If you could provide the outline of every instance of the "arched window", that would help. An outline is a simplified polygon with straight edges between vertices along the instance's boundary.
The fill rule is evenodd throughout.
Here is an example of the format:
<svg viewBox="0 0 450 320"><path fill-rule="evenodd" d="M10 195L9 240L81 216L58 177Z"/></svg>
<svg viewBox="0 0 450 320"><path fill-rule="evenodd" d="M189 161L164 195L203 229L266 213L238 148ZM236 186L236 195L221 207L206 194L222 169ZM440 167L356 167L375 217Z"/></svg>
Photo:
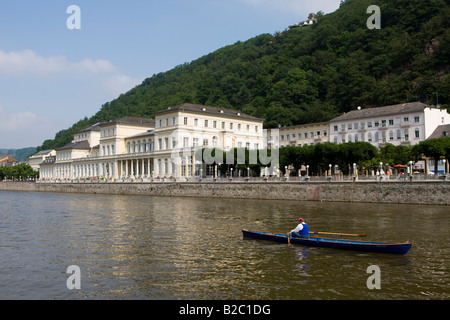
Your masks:
<svg viewBox="0 0 450 320"><path fill-rule="evenodd" d="M143 152L147 152L147 143L145 139L144 139L142 143L143 148Z"/></svg>

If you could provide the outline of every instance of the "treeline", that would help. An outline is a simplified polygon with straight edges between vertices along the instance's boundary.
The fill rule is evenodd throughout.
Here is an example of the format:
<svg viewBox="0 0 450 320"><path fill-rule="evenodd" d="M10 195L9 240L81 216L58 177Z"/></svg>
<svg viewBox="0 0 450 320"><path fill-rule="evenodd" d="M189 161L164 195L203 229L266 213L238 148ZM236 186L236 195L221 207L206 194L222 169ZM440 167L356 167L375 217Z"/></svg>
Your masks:
<svg viewBox="0 0 450 320"><path fill-rule="evenodd" d="M39 175L38 171L33 170L31 166L27 164L17 164L19 165L11 166L0 166L0 181L5 180L11 180L20 181L18 180L24 181L37 178Z"/></svg>
<svg viewBox="0 0 450 320"><path fill-rule="evenodd" d="M217 165L219 170L223 175L230 174L231 168L235 172L240 169L246 176L249 168L252 176L259 176L263 168L276 165L284 175L287 167L291 175L297 175L299 171L308 166L310 175L322 175L330 168L330 163L333 168L337 165L340 171L346 175L352 172L354 163L360 172L364 170L378 170L381 162L385 166L404 165L408 166L410 161L416 162L428 158L437 161L443 159L450 159L450 138L443 138L425 141L413 146L395 146L387 143L384 147L378 149L368 142L351 142L340 144L335 144L330 142L304 146L300 147L292 146L276 149L251 150L244 148L236 148L226 151L216 148L207 148L199 149L195 155L195 159L210 165ZM434 167L437 168L437 162Z"/></svg>
<svg viewBox="0 0 450 320"><path fill-rule="evenodd" d="M266 120L265 127L288 126L325 121L359 106L369 108L413 101L420 101L432 105L450 106L450 0L344 0L337 11L329 14L317 13L317 23L312 26L268 34L263 34L247 41L227 46L189 63L182 64L169 71L153 75L138 86L114 100L103 105L93 117L81 120L70 129L59 132L53 140L45 141L39 149L53 149L69 142L74 131L81 129L102 121L107 121L125 116L152 117L157 111L186 102L235 109ZM381 29L368 30L366 23L369 16L366 11L370 5L378 5L381 10Z"/></svg>

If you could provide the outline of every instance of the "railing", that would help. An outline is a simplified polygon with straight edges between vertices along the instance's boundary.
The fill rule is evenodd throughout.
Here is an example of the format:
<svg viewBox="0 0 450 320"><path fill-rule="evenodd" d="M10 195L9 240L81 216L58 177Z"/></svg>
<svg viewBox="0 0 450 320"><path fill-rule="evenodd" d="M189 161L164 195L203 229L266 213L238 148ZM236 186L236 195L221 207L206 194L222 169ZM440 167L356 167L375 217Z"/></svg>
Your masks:
<svg viewBox="0 0 450 320"><path fill-rule="evenodd" d="M204 177L202 178L198 176L194 177L184 177L180 178L166 177L158 177L154 178L148 177L126 178L120 178L116 179L110 178L96 178L66 179L38 180L37 183L87 183L94 184L117 183L126 183L171 182L217 182L221 183L230 182L254 183L275 182L283 183L296 182L330 182L365 182L376 181L383 182L434 181L450 181L450 174L440 174L436 175L432 174L416 174L411 176L407 175L382 175L378 176L368 175L360 175L356 176L352 175L313 176L302 176L278 177L274 176L266 177L234 177L224 176L216 178L211 176Z"/></svg>

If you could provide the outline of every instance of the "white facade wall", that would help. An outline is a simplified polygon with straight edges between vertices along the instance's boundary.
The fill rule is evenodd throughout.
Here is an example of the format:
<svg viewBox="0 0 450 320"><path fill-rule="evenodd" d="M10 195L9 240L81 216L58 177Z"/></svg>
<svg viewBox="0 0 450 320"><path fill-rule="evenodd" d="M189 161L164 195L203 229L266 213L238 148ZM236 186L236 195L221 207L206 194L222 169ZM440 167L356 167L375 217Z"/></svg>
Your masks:
<svg viewBox="0 0 450 320"><path fill-rule="evenodd" d="M40 179L49 180L92 179L104 179L166 177L191 177L199 174L199 163L195 163L194 153L203 147L216 147L224 150L238 147L254 149L263 147L263 122L259 119L240 118L238 113L233 116L222 114L216 115L200 110L169 109L156 115L154 127L146 118L141 123L135 118L135 123L118 120L100 124L100 130L86 130L75 134L73 142L80 143L87 140L92 148L88 149L64 148L56 151L56 161L40 164L43 171Z"/></svg>

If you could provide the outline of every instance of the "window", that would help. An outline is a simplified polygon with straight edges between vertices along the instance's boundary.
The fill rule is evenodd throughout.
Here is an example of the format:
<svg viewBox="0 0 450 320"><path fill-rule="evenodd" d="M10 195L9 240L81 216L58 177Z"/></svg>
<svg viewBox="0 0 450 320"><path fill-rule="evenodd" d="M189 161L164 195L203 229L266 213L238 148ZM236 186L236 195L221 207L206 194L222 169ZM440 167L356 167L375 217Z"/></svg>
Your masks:
<svg viewBox="0 0 450 320"><path fill-rule="evenodd" d="M174 126L176 123L175 117L172 117L172 125Z"/></svg>
<svg viewBox="0 0 450 320"><path fill-rule="evenodd" d="M389 120L389 124L390 126L394 125L394 120L392 119Z"/></svg>
<svg viewBox="0 0 450 320"><path fill-rule="evenodd" d="M169 149L169 139L167 138L165 138L165 149Z"/></svg>
<svg viewBox="0 0 450 320"><path fill-rule="evenodd" d="M206 127L207 129L208 125L208 121L206 118L204 121L204 127Z"/></svg>
<svg viewBox="0 0 450 320"><path fill-rule="evenodd" d="M334 125L333 130L335 132L339 131L338 130L338 126L336 125Z"/></svg>
<svg viewBox="0 0 450 320"><path fill-rule="evenodd" d="M225 129L225 122L222 122L221 127L223 129Z"/></svg>
<svg viewBox="0 0 450 320"><path fill-rule="evenodd" d="M257 134L258 130L258 126L255 126L255 131Z"/></svg>
<svg viewBox="0 0 450 320"><path fill-rule="evenodd" d="M238 131L241 131L241 124L239 122L238 127Z"/></svg>
<svg viewBox="0 0 450 320"><path fill-rule="evenodd" d="M189 139L188 137L184 137L183 140L183 147L186 148L189 146Z"/></svg>
<svg viewBox="0 0 450 320"><path fill-rule="evenodd" d="M213 128L217 128L217 121L213 121Z"/></svg>
<svg viewBox="0 0 450 320"><path fill-rule="evenodd" d="M389 140L392 141L394 140L394 135L393 131L390 131L389 134Z"/></svg>
<svg viewBox="0 0 450 320"><path fill-rule="evenodd" d="M188 118L186 117L184 117L184 125L187 125L188 123Z"/></svg>
<svg viewBox="0 0 450 320"><path fill-rule="evenodd" d="M419 116L415 116L414 118L414 122L417 123L421 122L420 121L420 117Z"/></svg>
<svg viewBox="0 0 450 320"><path fill-rule="evenodd" d="M229 125L230 130L233 130L233 123L230 123L230 127Z"/></svg>
<svg viewBox="0 0 450 320"><path fill-rule="evenodd" d="M415 130L415 138L420 138L420 131L417 127Z"/></svg>
<svg viewBox="0 0 450 320"><path fill-rule="evenodd" d="M162 150L163 149L162 146L162 140L160 137L158 140L158 150Z"/></svg>
<svg viewBox="0 0 450 320"><path fill-rule="evenodd" d="M194 126L198 126L198 120L196 117L194 120Z"/></svg>
<svg viewBox="0 0 450 320"><path fill-rule="evenodd" d="M193 147L198 147L199 139L197 138L193 138Z"/></svg>
<svg viewBox="0 0 450 320"><path fill-rule="evenodd" d="M372 126L372 121L368 121L367 125L370 129Z"/></svg>
<svg viewBox="0 0 450 320"><path fill-rule="evenodd" d="M401 138L401 131L399 130L397 130L397 140L400 140Z"/></svg>
<svg viewBox="0 0 450 320"><path fill-rule="evenodd" d="M404 132L405 141L409 141L409 130L407 129L405 129Z"/></svg>

